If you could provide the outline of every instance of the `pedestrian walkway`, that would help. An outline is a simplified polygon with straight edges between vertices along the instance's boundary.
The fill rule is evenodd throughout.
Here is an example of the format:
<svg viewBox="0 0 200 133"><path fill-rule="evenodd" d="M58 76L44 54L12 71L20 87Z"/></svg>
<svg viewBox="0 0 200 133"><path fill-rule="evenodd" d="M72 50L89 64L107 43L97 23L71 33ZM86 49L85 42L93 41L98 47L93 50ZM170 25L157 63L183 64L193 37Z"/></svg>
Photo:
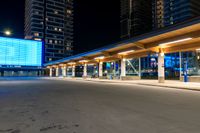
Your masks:
<svg viewBox="0 0 200 133"><path fill-rule="evenodd" d="M191 90L200 91L200 83L190 82L184 83L186 82L182 82L178 80L177 81L173 80L165 80L165 83L158 83L158 80L133 80L127 81L129 80L124 81L120 80L116 80L100 79L93 79L89 78L85 79L81 78L60 78L58 79L70 80L80 80L84 81L101 82L114 83L133 84L142 85L151 86L164 87L173 88L182 89ZM55 78L57 79L59 78Z"/></svg>

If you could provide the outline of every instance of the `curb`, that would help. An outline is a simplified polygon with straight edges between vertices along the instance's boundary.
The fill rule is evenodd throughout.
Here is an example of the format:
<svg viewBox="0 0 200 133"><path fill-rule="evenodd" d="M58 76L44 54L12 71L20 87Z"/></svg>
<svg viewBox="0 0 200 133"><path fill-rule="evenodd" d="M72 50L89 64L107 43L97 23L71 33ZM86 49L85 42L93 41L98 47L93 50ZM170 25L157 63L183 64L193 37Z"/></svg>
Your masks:
<svg viewBox="0 0 200 133"><path fill-rule="evenodd" d="M181 87L174 86L162 85L153 84L141 83L137 83L131 82L133 83L127 82L123 82L130 85L138 85L149 86L162 87L171 88L184 90L193 91L200 91L200 89L193 88ZM102 82L106 83L104 82L109 83L115 83L119 84L119 82L116 82L111 80L107 81L101 80L97 80L83 79L70 79L70 80L74 80L79 81L77 80L81 81L79 80L83 81L94 82L101 82L104 83ZM67 78L65 79L61 79L64 80L68 80Z"/></svg>
<svg viewBox="0 0 200 133"><path fill-rule="evenodd" d="M141 85L145 86L149 86L164 87L171 88L185 90L196 91L200 91L200 89L193 88L181 87L172 86L164 85L149 84L141 83L131 83L125 82L123 83L130 84ZM116 82L108 81L110 82L106 81L104 81L98 80L100 81L94 80L83 80L81 81L85 81L100 82L114 83L118 83ZM80 80L82 79L78 79Z"/></svg>

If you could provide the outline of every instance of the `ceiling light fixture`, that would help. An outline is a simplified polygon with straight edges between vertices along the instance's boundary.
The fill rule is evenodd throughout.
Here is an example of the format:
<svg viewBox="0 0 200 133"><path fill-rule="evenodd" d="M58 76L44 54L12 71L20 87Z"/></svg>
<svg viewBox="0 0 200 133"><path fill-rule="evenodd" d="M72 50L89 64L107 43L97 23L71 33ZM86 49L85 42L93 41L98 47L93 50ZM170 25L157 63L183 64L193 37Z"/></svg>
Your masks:
<svg viewBox="0 0 200 133"><path fill-rule="evenodd" d="M101 60L105 58L105 56L100 56L93 59L97 60Z"/></svg>
<svg viewBox="0 0 200 133"><path fill-rule="evenodd" d="M159 46L163 46L171 44L180 43L178 42L183 42L193 39L191 38L186 38L178 40L177 40L164 43L159 44Z"/></svg>
<svg viewBox="0 0 200 133"><path fill-rule="evenodd" d="M126 55L135 51L136 50L128 50L130 51L126 51L118 53L120 55Z"/></svg>

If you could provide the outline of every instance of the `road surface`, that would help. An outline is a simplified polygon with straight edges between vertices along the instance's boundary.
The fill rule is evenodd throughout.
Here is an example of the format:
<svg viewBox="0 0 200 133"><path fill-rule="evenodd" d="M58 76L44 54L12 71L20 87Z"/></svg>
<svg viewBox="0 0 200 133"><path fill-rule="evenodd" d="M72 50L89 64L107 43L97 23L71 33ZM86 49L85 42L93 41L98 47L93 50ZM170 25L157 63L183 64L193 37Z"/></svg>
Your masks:
<svg viewBox="0 0 200 133"><path fill-rule="evenodd" d="M62 80L32 79L27 80L14 80L0 81L0 133L200 133L200 92L158 87L153 87L134 85L129 85L118 83L97 82L85 81L76 81L70 80L66 81Z"/></svg>

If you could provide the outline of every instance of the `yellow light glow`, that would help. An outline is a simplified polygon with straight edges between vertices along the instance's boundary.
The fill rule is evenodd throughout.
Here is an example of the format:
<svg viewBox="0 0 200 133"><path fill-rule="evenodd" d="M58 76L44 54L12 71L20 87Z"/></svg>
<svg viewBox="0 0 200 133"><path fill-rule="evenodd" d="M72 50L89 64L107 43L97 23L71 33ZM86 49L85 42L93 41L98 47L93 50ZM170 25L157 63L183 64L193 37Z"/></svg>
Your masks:
<svg viewBox="0 0 200 133"><path fill-rule="evenodd" d="M126 55L135 51L136 50L128 50L130 51L126 51L118 53L120 55Z"/></svg>
<svg viewBox="0 0 200 133"><path fill-rule="evenodd" d="M125 57L124 59L123 57L123 61L126 61Z"/></svg>
<svg viewBox="0 0 200 133"><path fill-rule="evenodd" d="M174 41L163 43L159 44L159 46L165 46L171 44L173 44L186 41L193 39L191 38L184 38L186 39L182 39Z"/></svg>
<svg viewBox="0 0 200 133"><path fill-rule="evenodd" d="M11 35L11 31L7 30L4 32L6 36L7 34L8 36Z"/></svg>
<svg viewBox="0 0 200 133"><path fill-rule="evenodd" d="M89 61L87 60L81 60L78 62L83 63L87 63Z"/></svg>
<svg viewBox="0 0 200 133"><path fill-rule="evenodd" d="M73 62L70 62L66 64L70 65L75 65L77 63Z"/></svg>
<svg viewBox="0 0 200 133"><path fill-rule="evenodd" d="M105 58L105 56L100 56L93 59L97 60L101 60Z"/></svg>

